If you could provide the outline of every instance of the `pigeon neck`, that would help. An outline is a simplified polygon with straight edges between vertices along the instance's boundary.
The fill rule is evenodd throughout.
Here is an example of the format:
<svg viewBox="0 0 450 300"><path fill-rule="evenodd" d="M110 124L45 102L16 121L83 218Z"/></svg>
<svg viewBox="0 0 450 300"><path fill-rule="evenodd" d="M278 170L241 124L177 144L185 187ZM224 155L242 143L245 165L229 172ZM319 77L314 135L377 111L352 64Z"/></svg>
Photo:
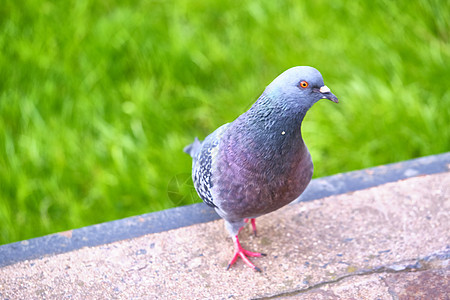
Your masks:
<svg viewBox="0 0 450 300"><path fill-rule="evenodd" d="M230 141L233 145L232 150L243 153L247 153L252 157L268 158L279 155L284 156L298 155L298 152L303 150L304 144L301 133L301 125L304 117L309 107L303 107L300 105L293 105L287 101L280 105L276 105L282 101L275 102L263 94L253 106L245 113L231 124L236 127L231 131L239 133L229 137Z"/></svg>
<svg viewBox="0 0 450 300"><path fill-rule="evenodd" d="M305 104L297 99L291 99L288 97L282 98L275 101L269 96L264 93L250 109L245 115L243 119L247 119L246 124L251 132L264 136L275 143L286 141L286 138L293 139L301 139L301 125L304 118L311 105Z"/></svg>

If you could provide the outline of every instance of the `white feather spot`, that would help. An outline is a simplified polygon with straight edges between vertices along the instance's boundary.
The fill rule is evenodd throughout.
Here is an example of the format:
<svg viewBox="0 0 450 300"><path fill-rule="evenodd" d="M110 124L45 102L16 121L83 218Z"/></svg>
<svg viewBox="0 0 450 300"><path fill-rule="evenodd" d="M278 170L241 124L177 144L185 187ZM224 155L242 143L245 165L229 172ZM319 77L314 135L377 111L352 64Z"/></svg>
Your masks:
<svg viewBox="0 0 450 300"><path fill-rule="evenodd" d="M282 131L281 134L284 135L285 135L285 131Z"/></svg>

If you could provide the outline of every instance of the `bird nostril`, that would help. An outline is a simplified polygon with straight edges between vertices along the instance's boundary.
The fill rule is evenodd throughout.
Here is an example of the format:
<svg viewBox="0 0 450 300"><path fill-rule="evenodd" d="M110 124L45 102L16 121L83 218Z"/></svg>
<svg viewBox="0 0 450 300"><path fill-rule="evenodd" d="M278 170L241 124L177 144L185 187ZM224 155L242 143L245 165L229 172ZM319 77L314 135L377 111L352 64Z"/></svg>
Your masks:
<svg viewBox="0 0 450 300"><path fill-rule="evenodd" d="M322 93L327 93L332 91L325 85L323 86L318 90Z"/></svg>

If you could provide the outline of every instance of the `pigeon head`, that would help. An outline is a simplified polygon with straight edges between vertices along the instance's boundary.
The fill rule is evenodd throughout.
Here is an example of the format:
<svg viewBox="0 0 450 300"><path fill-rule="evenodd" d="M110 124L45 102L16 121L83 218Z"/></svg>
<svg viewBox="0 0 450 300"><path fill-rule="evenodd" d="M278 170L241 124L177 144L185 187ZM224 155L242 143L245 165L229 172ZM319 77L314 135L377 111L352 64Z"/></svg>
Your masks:
<svg viewBox="0 0 450 300"><path fill-rule="evenodd" d="M292 109L292 106L300 106L307 109L321 99L328 99L338 104L338 100L337 98L324 83L321 73L315 68L307 66L298 66L289 69L282 73L269 84L264 92L264 94L275 101L281 101L284 103L277 103Z"/></svg>
<svg viewBox="0 0 450 300"><path fill-rule="evenodd" d="M306 66L297 66L287 70L274 79L266 88L262 94L250 109L244 114L240 116L236 126L249 126L254 128L248 132L252 136L259 137L263 144L270 140L275 148L280 144L280 139L291 135L302 135L299 129L308 110L318 101L322 99L328 99L338 104L338 99L323 82L323 78L319 71L312 67ZM282 137L278 136L274 137L273 134L278 132L286 132Z"/></svg>

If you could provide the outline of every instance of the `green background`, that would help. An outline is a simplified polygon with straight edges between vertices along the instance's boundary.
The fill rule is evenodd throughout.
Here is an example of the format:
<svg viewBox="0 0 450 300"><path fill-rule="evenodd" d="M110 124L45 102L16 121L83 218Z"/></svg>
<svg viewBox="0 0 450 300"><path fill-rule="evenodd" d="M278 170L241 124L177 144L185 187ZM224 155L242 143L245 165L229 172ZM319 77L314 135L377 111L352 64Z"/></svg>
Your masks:
<svg viewBox="0 0 450 300"><path fill-rule="evenodd" d="M302 132L314 159L316 177L450 151L450 62L449 27L450 13L447 1L208 1L204 0L128 1L87 0L65 1L21 1L3 0L0 9L0 244L200 201L189 181L191 161L181 150L197 136L201 139L223 123L231 121L247 109L272 79L287 68L298 65L311 65L320 70L327 84L340 100L338 105L324 100L314 106L305 119Z"/></svg>

